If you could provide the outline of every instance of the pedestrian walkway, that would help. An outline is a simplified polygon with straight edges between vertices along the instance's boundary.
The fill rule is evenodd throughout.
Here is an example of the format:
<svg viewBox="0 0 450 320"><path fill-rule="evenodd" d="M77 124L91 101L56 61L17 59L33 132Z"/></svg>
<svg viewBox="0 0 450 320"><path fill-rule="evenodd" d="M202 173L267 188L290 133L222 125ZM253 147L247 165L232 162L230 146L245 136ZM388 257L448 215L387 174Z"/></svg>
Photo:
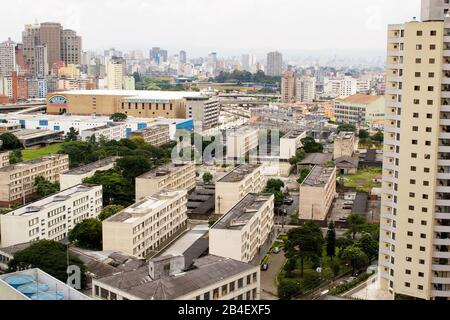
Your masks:
<svg viewBox="0 0 450 320"><path fill-rule="evenodd" d="M266 300L278 300L277 294L278 290L276 282L276 278L284 265L286 259L283 251L278 254L271 254L268 261L269 265L269 270L265 271L261 271L261 299Z"/></svg>

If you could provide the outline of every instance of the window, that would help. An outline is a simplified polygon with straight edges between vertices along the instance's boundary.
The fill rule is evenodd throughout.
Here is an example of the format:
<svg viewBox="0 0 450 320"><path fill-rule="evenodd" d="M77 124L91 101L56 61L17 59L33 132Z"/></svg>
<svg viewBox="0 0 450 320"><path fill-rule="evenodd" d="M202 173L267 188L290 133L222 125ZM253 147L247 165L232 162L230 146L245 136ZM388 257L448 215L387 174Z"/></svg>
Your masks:
<svg viewBox="0 0 450 320"><path fill-rule="evenodd" d="M410 179L410 183L411 185L415 185L416 184L416 180L414 179Z"/></svg>
<svg viewBox="0 0 450 320"><path fill-rule="evenodd" d="M414 206L409 206L409 210L412 211L414 211Z"/></svg>
<svg viewBox="0 0 450 320"><path fill-rule="evenodd" d="M433 30L431 31L430 32L431 37L432 36L436 36L437 35L437 31Z"/></svg>
<svg viewBox="0 0 450 320"><path fill-rule="evenodd" d="M430 50L435 50L436 49L436 45L432 44L430 46Z"/></svg>
<svg viewBox="0 0 450 320"><path fill-rule="evenodd" d="M219 289L217 288L218 289L214 289L213 294L213 300L217 300L219 297Z"/></svg>
<svg viewBox="0 0 450 320"><path fill-rule="evenodd" d="M412 262L412 258L410 257L406 257L406 261L408 262Z"/></svg>
<svg viewBox="0 0 450 320"><path fill-rule="evenodd" d="M427 100L427 105L428 105L432 106L433 104L433 100Z"/></svg>
<svg viewBox="0 0 450 320"><path fill-rule="evenodd" d="M412 144L415 145L419 144L418 143L418 141L416 140L412 140Z"/></svg>
<svg viewBox="0 0 450 320"><path fill-rule="evenodd" d="M425 200L428 200L429 196L425 194L421 197Z"/></svg>
<svg viewBox="0 0 450 320"><path fill-rule="evenodd" d="M412 129L412 131L417 132L419 131L417 126L413 126Z"/></svg>
<svg viewBox="0 0 450 320"><path fill-rule="evenodd" d="M426 248L424 247L420 247L420 251L423 252L427 251L426 250Z"/></svg>
<svg viewBox="0 0 450 320"><path fill-rule="evenodd" d="M419 31L421 30L417 31L416 35L417 33L417 36L422 36L423 35L423 31Z"/></svg>
<svg viewBox="0 0 450 320"><path fill-rule="evenodd" d="M413 232L410 231L406 234L410 237L414 236L413 235Z"/></svg>
<svg viewBox="0 0 450 320"><path fill-rule="evenodd" d="M421 225L423 226L427 226L427 221L421 221Z"/></svg>
<svg viewBox="0 0 450 320"><path fill-rule="evenodd" d="M414 219L408 219L408 223L413 224L414 223Z"/></svg>
<svg viewBox="0 0 450 320"><path fill-rule="evenodd" d="M425 144L427 146L431 146L431 141L426 141Z"/></svg>
<svg viewBox="0 0 450 320"><path fill-rule="evenodd" d="M430 58L429 61L430 64L435 64L435 60L436 61L434 58Z"/></svg>
<svg viewBox="0 0 450 320"><path fill-rule="evenodd" d="M432 114L427 114L427 119L432 119Z"/></svg>
<svg viewBox="0 0 450 320"><path fill-rule="evenodd" d="M420 44L416 45L416 50L422 50L422 46L423 45Z"/></svg>
<svg viewBox="0 0 450 320"><path fill-rule="evenodd" d="M431 127L427 127L426 130L427 133L431 133L432 132L432 128Z"/></svg>
<svg viewBox="0 0 450 320"><path fill-rule="evenodd" d="M208 292L204 294L204 300L210 300L210 292Z"/></svg>
<svg viewBox="0 0 450 320"><path fill-rule="evenodd" d="M411 158L417 158L417 154L416 153L412 153L411 156Z"/></svg>
<svg viewBox="0 0 450 320"><path fill-rule="evenodd" d="M242 288L243 286L243 279L242 278L238 280L238 288Z"/></svg>
<svg viewBox="0 0 450 320"><path fill-rule="evenodd" d="M415 72L415 77L417 78L421 77L421 73L419 72Z"/></svg>
<svg viewBox="0 0 450 320"><path fill-rule="evenodd" d="M407 270L404 272L408 275L411 275L411 270Z"/></svg>
<svg viewBox="0 0 450 320"><path fill-rule="evenodd" d="M234 292L235 290L235 282L231 282L230 285L230 292Z"/></svg>
<svg viewBox="0 0 450 320"><path fill-rule="evenodd" d="M411 249L409 250L413 249L413 248L412 244L407 244L407 249Z"/></svg>
<svg viewBox="0 0 450 320"><path fill-rule="evenodd" d="M413 113L413 118L419 118L419 113Z"/></svg>
<svg viewBox="0 0 450 320"><path fill-rule="evenodd" d="M420 58L416 58L416 60L415 60L417 64L420 64L421 63L421 59Z"/></svg>
<svg viewBox="0 0 450 320"><path fill-rule="evenodd" d="M418 285L418 290L423 290L424 287L422 285Z"/></svg>
<svg viewBox="0 0 450 320"><path fill-rule="evenodd" d="M432 86L428 86L428 90L429 92L433 92L434 91L434 87Z"/></svg>
<svg viewBox="0 0 450 320"><path fill-rule="evenodd" d="M414 98L413 103L416 105L420 104L420 100L419 99L415 99Z"/></svg>
<svg viewBox="0 0 450 320"><path fill-rule="evenodd" d="M425 260L421 259L419 260L419 264L424 265L425 264Z"/></svg>
<svg viewBox="0 0 450 320"><path fill-rule="evenodd" d="M410 283L406 282L405 283L405 287L409 287L408 288L410 287Z"/></svg>
<svg viewBox="0 0 450 320"><path fill-rule="evenodd" d="M424 173L430 173L430 168L424 168Z"/></svg>
<svg viewBox="0 0 450 320"><path fill-rule="evenodd" d="M415 168L414 166L409 169L413 172L417 171L416 168L416 166Z"/></svg>
<svg viewBox="0 0 450 320"><path fill-rule="evenodd" d="M420 91L420 86L414 86L414 91Z"/></svg>
<svg viewBox="0 0 450 320"><path fill-rule="evenodd" d="M421 234L421 238L424 239L426 239L426 234Z"/></svg>
<svg viewBox="0 0 450 320"><path fill-rule="evenodd" d="M433 72L429 72L428 75L429 78L434 78L435 77L435 73Z"/></svg>

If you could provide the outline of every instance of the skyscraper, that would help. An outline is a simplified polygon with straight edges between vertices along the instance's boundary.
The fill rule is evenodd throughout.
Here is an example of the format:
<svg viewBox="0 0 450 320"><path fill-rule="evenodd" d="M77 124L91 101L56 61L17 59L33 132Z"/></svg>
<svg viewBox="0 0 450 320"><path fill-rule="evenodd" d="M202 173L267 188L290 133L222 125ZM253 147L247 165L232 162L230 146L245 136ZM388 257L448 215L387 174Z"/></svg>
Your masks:
<svg viewBox="0 0 450 320"><path fill-rule="evenodd" d="M269 76L280 76L282 75L282 71L283 61L282 55L280 52L276 51L277 52L271 52L267 54L267 69L266 74Z"/></svg>
<svg viewBox="0 0 450 320"><path fill-rule="evenodd" d="M16 70L16 43L14 42L9 38L7 41L0 43L0 77L6 76L10 76L12 72Z"/></svg>
<svg viewBox="0 0 450 320"><path fill-rule="evenodd" d="M119 57L112 57L107 66L107 86L109 90L121 90L123 87L123 79L125 75L125 68L126 68L124 59Z"/></svg>
<svg viewBox="0 0 450 320"><path fill-rule="evenodd" d="M180 51L179 56L179 62L183 64L185 64L187 61L187 55L186 51Z"/></svg>
<svg viewBox="0 0 450 320"><path fill-rule="evenodd" d="M394 293L423 299L446 300L450 299L450 117L450 30L446 27L450 21L446 14L450 8L450 4L445 0L422 0L422 22L414 21L403 24L390 25L388 29L388 44L386 96L386 112L381 220L379 268L382 288Z"/></svg>
<svg viewBox="0 0 450 320"><path fill-rule="evenodd" d="M70 30L63 30L61 36L61 59L66 65L71 64L77 65L81 64L82 52L82 41L81 37L77 35L76 31Z"/></svg>
<svg viewBox="0 0 450 320"><path fill-rule="evenodd" d="M297 79L297 101L299 101L305 103L310 103L314 101L315 100L316 90L316 81L315 77L303 76Z"/></svg>
<svg viewBox="0 0 450 320"><path fill-rule="evenodd" d="M35 45L45 45L47 48L47 55L48 63L51 67L55 62L56 63L62 60L61 54L62 32L62 27L60 23L52 23L49 22L45 23L40 23L40 43Z"/></svg>
<svg viewBox="0 0 450 320"><path fill-rule="evenodd" d="M282 78L281 87L281 99L282 103L292 103L296 102L297 96L297 73L289 67L287 71L283 74Z"/></svg>

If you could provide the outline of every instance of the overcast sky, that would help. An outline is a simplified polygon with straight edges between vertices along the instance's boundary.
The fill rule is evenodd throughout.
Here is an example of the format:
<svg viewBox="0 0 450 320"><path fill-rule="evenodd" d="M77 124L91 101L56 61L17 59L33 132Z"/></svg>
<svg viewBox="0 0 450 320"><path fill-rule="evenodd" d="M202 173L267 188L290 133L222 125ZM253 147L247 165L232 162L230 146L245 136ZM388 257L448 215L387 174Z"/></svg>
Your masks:
<svg viewBox="0 0 450 320"><path fill-rule="evenodd" d="M387 24L407 21L420 14L420 0L38 0L2 0L2 8L0 14L0 41L10 37L16 41L21 41L21 33L26 23L51 21L60 22L67 28L75 29L83 37L84 50L97 50L114 47L124 50L137 49L147 50L150 46L162 46L172 51L183 49L187 50L189 55L205 55L211 51L217 51L221 55L239 54L249 52L260 54L273 50L279 50L286 54L312 50L317 51L333 50L346 51L384 51L386 46L386 32Z"/></svg>

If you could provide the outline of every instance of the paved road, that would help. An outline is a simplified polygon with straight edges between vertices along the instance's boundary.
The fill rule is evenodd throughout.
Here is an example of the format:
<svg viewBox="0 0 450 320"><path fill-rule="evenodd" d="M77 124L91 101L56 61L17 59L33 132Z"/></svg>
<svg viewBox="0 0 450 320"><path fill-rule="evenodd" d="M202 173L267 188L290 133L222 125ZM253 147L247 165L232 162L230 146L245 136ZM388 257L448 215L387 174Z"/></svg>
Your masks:
<svg viewBox="0 0 450 320"><path fill-rule="evenodd" d="M278 254L271 254L269 260L269 271L261 271L261 300L278 300L277 293L276 277L283 266L285 261L285 257L283 251Z"/></svg>

